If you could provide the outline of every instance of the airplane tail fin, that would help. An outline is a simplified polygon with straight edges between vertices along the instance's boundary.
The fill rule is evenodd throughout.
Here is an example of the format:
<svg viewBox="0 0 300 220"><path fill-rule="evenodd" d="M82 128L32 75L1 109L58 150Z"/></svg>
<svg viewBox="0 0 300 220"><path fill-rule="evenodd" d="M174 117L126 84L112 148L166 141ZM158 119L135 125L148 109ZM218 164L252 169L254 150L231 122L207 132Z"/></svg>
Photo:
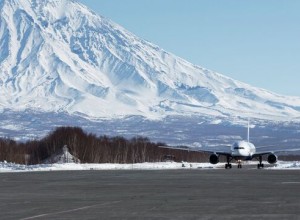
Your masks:
<svg viewBox="0 0 300 220"><path fill-rule="evenodd" d="M250 124L249 119L248 117L248 122L247 135L247 140L249 144L250 141Z"/></svg>

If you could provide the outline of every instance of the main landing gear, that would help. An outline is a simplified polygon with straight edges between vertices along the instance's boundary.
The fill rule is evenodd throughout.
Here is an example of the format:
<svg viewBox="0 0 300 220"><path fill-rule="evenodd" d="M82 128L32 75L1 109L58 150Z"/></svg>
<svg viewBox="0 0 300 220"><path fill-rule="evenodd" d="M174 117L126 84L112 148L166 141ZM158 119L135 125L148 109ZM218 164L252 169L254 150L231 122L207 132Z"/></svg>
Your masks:
<svg viewBox="0 0 300 220"><path fill-rule="evenodd" d="M228 155L227 158L227 163L225 165L225 169L231 169L232 168L232 164L230 164L230 163L232 159L232 157L231 159Z"/></svg>
<svg viewBox="0 0 300 220"><path fill-rule="evenodd" d="M259 164L257 166L258 169L264 168L264 164L262 162L262 156L259 156Z"/></svg>
<svg viewBox="0 0 300 220"><path fill-rule="evenodd" d="M232 168L232 164L228 163L229 164L225 164L225 169L231 169Z"/></svg>

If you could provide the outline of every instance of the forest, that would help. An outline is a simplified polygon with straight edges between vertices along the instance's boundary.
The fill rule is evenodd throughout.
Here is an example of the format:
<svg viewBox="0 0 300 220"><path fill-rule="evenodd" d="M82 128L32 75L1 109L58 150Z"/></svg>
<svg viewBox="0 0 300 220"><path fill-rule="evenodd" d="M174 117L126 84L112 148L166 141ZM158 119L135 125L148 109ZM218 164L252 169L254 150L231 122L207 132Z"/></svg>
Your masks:
<svg viewBox="0 0 300 220"><path fill-rule="evenodd" d="M159 162L163 161L167 158L179 162L183 161L190 162L207 162L208 157L205 153L197 152L191 152L184 150L165 148L160 146L168 146L163 143L153 143L146 137L141 137L139 136L129 139L119 136L114 137L104 136L97 136L94 134L84 132L82 128L76 127L59 127L40 140L33 140L25 142L19 142L6 138L0 138L0 161L4 161L22 164L40 164L53 155L61 151L64 146L67 146L71 154L78 158L83 163L132 163L155 162Z"/></svg>

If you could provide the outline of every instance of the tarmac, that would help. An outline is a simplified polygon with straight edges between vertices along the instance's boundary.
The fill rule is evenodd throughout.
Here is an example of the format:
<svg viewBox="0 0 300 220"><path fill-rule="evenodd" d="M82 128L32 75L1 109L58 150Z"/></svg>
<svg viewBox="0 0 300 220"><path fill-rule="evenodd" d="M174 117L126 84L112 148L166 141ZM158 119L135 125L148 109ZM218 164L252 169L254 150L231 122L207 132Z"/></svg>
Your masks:
<svg viewBox="0 0 300 220"><path fill-rule="evenodd" d="M137 170L117 171L59 171L15 173L0 173L0 219L12 220L69 219L75 220L92 219L273 219L300 219L300 170L260 170L247 168L239 169L234 168L230 170L220 169L198 169L146 171Z"/></svg>

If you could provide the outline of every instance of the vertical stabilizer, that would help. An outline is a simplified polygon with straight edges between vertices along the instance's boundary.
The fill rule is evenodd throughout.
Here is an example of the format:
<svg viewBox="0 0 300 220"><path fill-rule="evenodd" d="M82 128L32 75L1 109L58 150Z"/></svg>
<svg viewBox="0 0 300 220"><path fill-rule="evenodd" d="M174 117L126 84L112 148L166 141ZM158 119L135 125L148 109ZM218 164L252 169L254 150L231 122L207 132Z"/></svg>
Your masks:
<svg viewBox="0 0 300 220"><path fill-rule="evenodd" d="M249 144L250 141L250 126L249 119L248 117L248 122L247 135L247 140Z"/></svg>

